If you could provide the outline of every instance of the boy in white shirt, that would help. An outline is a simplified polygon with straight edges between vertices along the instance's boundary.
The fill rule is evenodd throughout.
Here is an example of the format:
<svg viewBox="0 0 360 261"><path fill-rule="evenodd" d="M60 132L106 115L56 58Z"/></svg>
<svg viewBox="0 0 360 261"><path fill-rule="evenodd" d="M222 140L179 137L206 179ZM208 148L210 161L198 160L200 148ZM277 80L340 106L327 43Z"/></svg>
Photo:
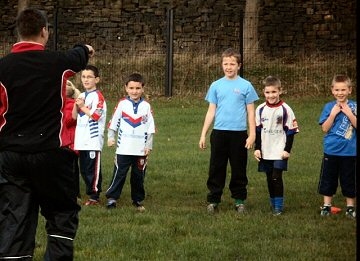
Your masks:
<svg viewBox="0 0 360 261"><path fill-rule="evenodd" d="M131 175L130 179L131 189L131 196L133 204L141 213L145 209L142 203L145 197L144 180L146 169L147 159L152 149L153 141L153 135L155 132L155 125L150 104L142 98L145 82L143 76L137 73L133 73L127 79L125 85L125 89L127 93L126 97L121 99L115 108L112 118L109 123L108 128L108 146L115 146L115 135L117 131L116 161L114 167L113 177L106 193L108 199L107 208L111 209L116 207L116 202L120 197L126 178L127 172L131 166Z"/></svg>
<svg viewBox="0 0 360 261"><path fill-rule="evenodd" d="M105 99L101 92L97 89L96 84L100 81L98 68L92 65L87 65L85 69L81 73L81 79L85 92L81 93L75 102L73 110L73 118L77 119L77 123L75 133L74 149L79 151L79 159L80 171L86 185L86 193L89 197L89 201L86 201L85 205L97 205L99 202L102 182L101 161L101 152L103 147L104 137L104 133L106 122L106 113L107 109Z"/></svg>
<svg viewBox="0 0 360 261"><path fill-rule="evenodd" d="M256 111L256 135L254 156L259 163L257 171L266 173L268 189L273 215L277 216L283 214L284 204L284 187L282 173L287 170L288 161L292 147L295 134L299 133L298 125L293 110L279 97L282 93L281 81L277 78L269 75L263 82L264 86L263 92L265 97L265 102L257 106Z"/></svg>

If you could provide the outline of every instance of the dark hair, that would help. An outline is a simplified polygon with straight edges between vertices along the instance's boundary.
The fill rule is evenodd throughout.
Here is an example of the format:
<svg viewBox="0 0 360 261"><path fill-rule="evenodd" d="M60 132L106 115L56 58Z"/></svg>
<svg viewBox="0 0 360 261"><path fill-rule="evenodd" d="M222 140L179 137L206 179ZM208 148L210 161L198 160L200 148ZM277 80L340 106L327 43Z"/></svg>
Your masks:
<svg viewBox="0 0 360 261"><path fill-rule="evenodd" d="M99 70L96 66L92 65L88 65L83 69L85 70L89 70L93 71L95 77L99 77Z"/></svg>
<svg viewBox="0 0 360 261"><path fill-rule="evenodd" d="M126 86L130 81L139 82L140 82L143 87L145 85L145 81L142 75L138 73L134 73L130 75L129 75L126 80L125 83Z"/></svg>
<svg viewBox="0 0 360 261"><path fill-rule="evenodd" d="M29 9L24 9L17 17L16 22L17 32L20 37L21 38L25 38L29 37L36 36L40 33L43 28L48 26L47 18L46 17L45 13L37 9L31 8L27 8Z"/></svg>

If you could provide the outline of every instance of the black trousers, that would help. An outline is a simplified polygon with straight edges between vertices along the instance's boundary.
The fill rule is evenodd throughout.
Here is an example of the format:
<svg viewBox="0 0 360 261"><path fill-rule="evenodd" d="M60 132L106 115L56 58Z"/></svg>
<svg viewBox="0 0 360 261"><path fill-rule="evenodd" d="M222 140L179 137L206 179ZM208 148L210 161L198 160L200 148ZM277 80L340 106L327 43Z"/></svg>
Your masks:
<svg viewBox="0 0 360 261"><path fill-rule="evenodd" d="M113 176L109 187L106 193L106 198L111 198L116 200L120 198L126 179L128 172L131 166L130 184L131 186L131 198L133 202L140 202L145 199L144 178L145 180L146 167L147 161L146 156L122 155L116 154L116 162L114 166Z"/></svg>
<svg viewBox="0 0 360 261"><path fill-rule="evenodd" d="M56 149L51 151L30 154L4 151L0 152L0 259L4 258L24 260L32 260L34 251L39 209L46 220L47 246L44 260L73 260L73 242L78 226L78 213L81 207L77 204L78 182L78 177L75 172L76 155L72 151L65 149Z"/></svg>
<svg viewBox="0 0 360 261"><path fill-rule="evenodd" d="M95 200L99 200L100 194L102 190L102 180L101 157L101 151L79 151L79 160L80 172L86 186L86 194L90 196L91 199Z"/></svg>
<svg viewBox="0 0 360 261"><path fill-rule="evenodd" d="M247 175L247 161L248 157L246 148L245 147L247 136L247 131L233 131L213 130L210 136L211 151L209 173L207 184L209 191L207 197L207 201L213 203L221 203L221 198L225 185L228 163L230 163L231 171L231 176L229 186L232 198L244 200L247 198L247 186L248 182Z"/></svg>

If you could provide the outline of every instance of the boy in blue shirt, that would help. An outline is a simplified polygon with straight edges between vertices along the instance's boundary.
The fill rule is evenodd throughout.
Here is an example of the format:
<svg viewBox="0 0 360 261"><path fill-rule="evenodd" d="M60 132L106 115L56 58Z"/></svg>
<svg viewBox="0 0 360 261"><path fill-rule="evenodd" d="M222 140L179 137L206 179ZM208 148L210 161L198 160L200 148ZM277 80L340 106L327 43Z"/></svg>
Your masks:
<svg viewBox="0 0 360 261"><path fill-rule="evenodd" d="M221 202L221 198L225 184L227 165L229 160L231 168L231 177L229 188L231 192L231 196L235 201L235 208L238 213L245 213L245 201L247 197L247 187L248 181L246 172L247 168L247 149L252 148L255 140L255 107L254 102L259 98L254 88L250 82L240 77L238 73L241 66L241 54L231 47L223 52L222 57L222 67L224 76L211 84L205 99L210 103L205 118L199 143L200 149L206 149L206 135L214 119L214 125L210 136L211 150L209 173L207 184L209 191L207 198L208 204L207 209L209 213L213 213ZM249 126L249 135L247 130Z"/></svg>
<svg viewBox="0 0 360 261"><path fill-rule="evenodd" d="M352 90L350 77L343 75L337 75L333 78L331 90L335 100L327 103L324 107L319 120L322 130L326 133L323 140L324 155L322 163L318 190L319 194L323 195L323 206L320 211L321 216L329 216L331 213L332 198L336 192L339 180L343 196L346 198L346 206L347 204L346 216L352 218L356 217L355 207L356 189L356 147L357 109L357 102L347 99Z"/></svg>

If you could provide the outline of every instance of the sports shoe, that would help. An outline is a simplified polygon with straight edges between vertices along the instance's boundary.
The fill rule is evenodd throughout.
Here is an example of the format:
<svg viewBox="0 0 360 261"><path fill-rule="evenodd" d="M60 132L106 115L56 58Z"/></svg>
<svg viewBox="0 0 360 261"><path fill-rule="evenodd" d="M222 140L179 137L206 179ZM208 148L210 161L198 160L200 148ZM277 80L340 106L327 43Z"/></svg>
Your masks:
<svg viewBox="0 0 360 261"><path fill-rule="evenodd" d="M243 204L236 204L235 207L235 211L236 209L237 213L241 214L245 214L246 210L245 212L245 205Z"/></svg>
<svg viewBox="0 0 360 261"><path fill-rule="evenodd" d="M331 206L325 206L321 207L321 210L320 215L323 216L330 216L331 212Z"/></svg>
<svg viewBox="0 0 360 261"><path fill-rule="evenodd" d="M84 205L87 206L98 205L99 203L99 201L98 200L90 199L87 201L86 201Z"/></svg>
<svg viewBox="0 0 360 261"><path fill-rule="evenodd" d="M347 207L346 213L345 214L347 217L355 219L356 217L356 212L354 207Z"/></svg>
<svg viewBox="0 0 360 261"><path fill-rule="evenodd" d="M282 215L282 211L278 209L274 209L273 212L273 216L277 216Z"/></svg>
<svg viewBox="0 0 360 261"><path fill-rule="evenodd" d="M116 200L112 199L108 199L108 201L106 207L108 209L112 209L116 208Z"/></svg>
<svg viewBox="0 0 360 261"><path fill-rule="evenodd" d="M135 202L131 203L136 207L137 211L142 212L146 211L145 210L145 207L139 202Z"/></svg>
<svg viewBox="0 0 360 261"><path fill-rule="evenodd" d="M218 204L214 203L210 203L207 207L207 212L211 214L214 214L217 210L218 212Z"/></svg>

